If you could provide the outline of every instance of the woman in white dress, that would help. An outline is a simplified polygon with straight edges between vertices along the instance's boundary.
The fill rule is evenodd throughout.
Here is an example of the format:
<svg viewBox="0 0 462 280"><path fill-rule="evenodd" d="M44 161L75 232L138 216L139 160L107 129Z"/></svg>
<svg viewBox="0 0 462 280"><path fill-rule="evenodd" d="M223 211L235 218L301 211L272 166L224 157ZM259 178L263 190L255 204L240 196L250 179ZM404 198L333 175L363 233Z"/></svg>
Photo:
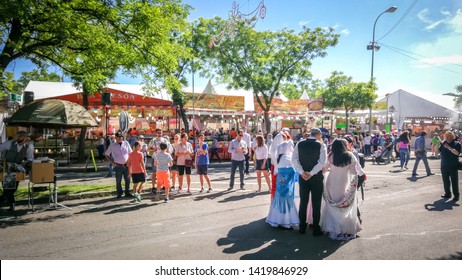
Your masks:
<svg viewBox="0 0 462 280"><path fill-rule="evenodd" d="M299 226L299 220L298 213L295 206L294 201L295 170L292 163L292 155L294 150L294 146L289 134L283 134L284 142L280 144L277 150L278 154L276 165L275 167L278 171L275 194L270 206L269 213L266 220L267 223L274 227L280 227L288 229L292 229L293 226Z"/></svg>
<svg viewBox="0 0 462 280"><path fill-rule="evenodd" d="M348 240L356 238L357 234L361 229L361 225L358 217L357 210L358 205L357 198L357 172L359 164L353 153L349 152L347 146L347 141L344 139L336 139L332 144L332 148L327 160L326 169L330 168L330 172L327 176L323 194L323 203L321 209L321 213L320 226L324 233L332 239L337 240Z"/></svg>

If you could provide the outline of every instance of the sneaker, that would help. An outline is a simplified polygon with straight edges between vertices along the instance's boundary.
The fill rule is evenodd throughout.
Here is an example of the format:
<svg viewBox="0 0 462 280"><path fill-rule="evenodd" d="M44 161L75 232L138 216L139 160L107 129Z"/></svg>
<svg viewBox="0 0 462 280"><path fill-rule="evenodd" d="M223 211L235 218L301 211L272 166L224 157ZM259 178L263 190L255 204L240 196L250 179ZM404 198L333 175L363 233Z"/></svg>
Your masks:
<svg viewBox="0 0 462 280"><path fill-rule="evenodd" d="M139 202L141 202L141 195L138 193L135 194L135 199Z"/></svg>
<svg viewBox="0 0 462 280"><path fill-rule="evenodd" d="M227 189L228 191L233 190L233 186L232 188L231 186Z"/></svg>
<svg viewBox="0 0 462 280"><path fill-rule="evenodd" d="M200 193L204 192L204 188L203 187L200 189Z"/></svg>
<svg viewBox="0 0 462 280"><path fill-rule="evenodd" d="M170 202L169 201L169 198L165 198L164 201L166 203Z"/></svg>
<svg viewBox="0 0 462 280"><path fill-rule="evenodd" d="M152 188L152 192L153 194L157 194L157 189L156 188Z"/></svg>
<svg viewBox="0 0 462 280"><path fill-rule="evenodd" d="M170 191L174 191L175 190L175 186L172 186L170 189Z"/></svg>
<svg viewBox="0 0 462 280"><path fill-rule="evenodd" d="M135 203L137 203L139 201L135 198L130 202Z"/></svg>
<svg viewBox="0 0 462 280"><path fill-rule="evenodd" d="M207 193L213 192L211 191L214 189L210 188L207 190Z"/></svg>
<svg viewBox="0 0 462 280"><path fill-rule="evenodd" d="M178 190L178 193L182 193L182 189L181 186Z"/></svg>
<svg viewBox="0 0 462 280"><path fill-rule="evenodd" d="M189 194L191 194L191 191L189 187L187 190L188 195Z"/></svg>

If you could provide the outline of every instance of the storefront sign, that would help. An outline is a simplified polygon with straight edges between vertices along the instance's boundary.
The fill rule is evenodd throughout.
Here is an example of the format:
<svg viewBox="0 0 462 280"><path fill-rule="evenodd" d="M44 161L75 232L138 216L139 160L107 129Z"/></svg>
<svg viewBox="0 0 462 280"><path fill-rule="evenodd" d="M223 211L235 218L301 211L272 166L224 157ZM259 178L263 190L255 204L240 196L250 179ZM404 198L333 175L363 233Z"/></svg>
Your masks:
<svg viewBox="0 0 462 280"><path fill-rule="evenodd" d="M212 94L194 94L191 99L187 101L185 107L189 109L195 108L196 109L208 109L221 110L225 110L244 111L244 96L228 96Z"/></svg>
<svg viewBox="0 0 462 280"><path fill-rule="evenodd" d="M271 105L270 112L277 115L286 114L299 115L308 113L307 112L307 100L289 100L285 102L282 99L278 98L273 98ZM256 99L255 95L254 97L254 105L255 111L259 112L262 111L262 110Z"/></svg>

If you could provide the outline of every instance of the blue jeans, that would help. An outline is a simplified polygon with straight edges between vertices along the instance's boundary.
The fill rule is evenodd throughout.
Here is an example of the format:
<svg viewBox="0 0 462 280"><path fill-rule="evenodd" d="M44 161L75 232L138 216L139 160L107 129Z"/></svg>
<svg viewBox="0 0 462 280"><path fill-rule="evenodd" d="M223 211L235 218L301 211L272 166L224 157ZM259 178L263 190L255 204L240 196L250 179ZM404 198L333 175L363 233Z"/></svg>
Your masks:
<svg viewBox="0 0 462 280"><path fill-rule="evenodd" d="M407 148L405 149L400 148L399 150L400 158L400 167L403 168L403 166L407 166L409 159L410 156L409 151Z"/></svg>
<svg viewBox="0 0 462 280"><path fill-rule="evenodd" d="M130 194L130 180L128 176L128 167L124 165L115 165L114 168L116 180L116 187L117 193L118 195L122 195L123 190L122 189L122 177L124 178L125 184L125 195Z"/></svg>
<svg viewBox="0 0 462 280"><path fill-rule="evenodd" d="M231 166L230 183L230 187L234 187L234 182L236 170L239 166L240 183L240 187L244 187L244 160L242 161L231 160Z"/></svg>
<svg viewBox="0 0 462 280"><path fill-rule="evenodd" d="M108 172L108 176L111 177L113 176L113 167L112 162L109 163Z"/></svg>
<svg viewBox="0 0 462 280"><path fill-rule="evenodd" d="M431 172L431 170L429 166L427 156L425 151L417 151L416 153L415 151L416 158L412 174L415 175L417 171L417 170L420 160L422 160L425 166L426 172L428 176Z"/></svg>

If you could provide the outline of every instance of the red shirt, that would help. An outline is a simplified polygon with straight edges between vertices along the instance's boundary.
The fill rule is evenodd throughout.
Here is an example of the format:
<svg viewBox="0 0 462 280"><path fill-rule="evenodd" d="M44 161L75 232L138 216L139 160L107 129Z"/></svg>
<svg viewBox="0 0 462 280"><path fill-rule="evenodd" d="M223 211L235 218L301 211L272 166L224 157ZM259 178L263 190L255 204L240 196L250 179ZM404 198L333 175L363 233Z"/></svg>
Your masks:
<svg viewBox="0 0 462 280"><path fill-rule="evenodd" d="M144 173L143 167L144 161L144 156L142 152L138 151L133 151L133 152L129 154L129 156L127 164L129 166L129 170L130 170L132 174L140 173Z"/></svg>

